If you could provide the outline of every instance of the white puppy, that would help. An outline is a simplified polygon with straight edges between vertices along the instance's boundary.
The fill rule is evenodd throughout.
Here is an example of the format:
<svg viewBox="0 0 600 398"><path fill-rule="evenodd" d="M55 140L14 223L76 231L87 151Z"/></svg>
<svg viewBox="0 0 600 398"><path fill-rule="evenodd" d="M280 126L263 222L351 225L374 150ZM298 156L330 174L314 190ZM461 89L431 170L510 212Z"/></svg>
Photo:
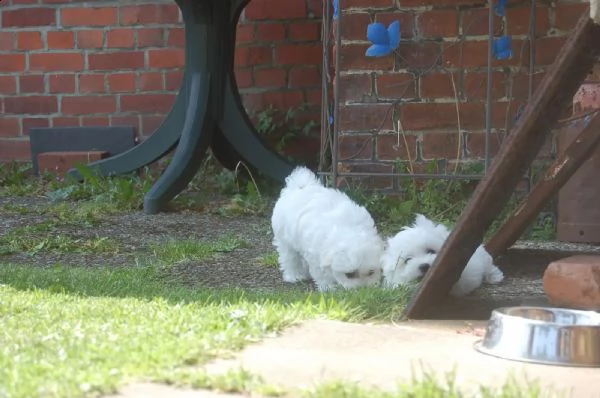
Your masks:
<svg viewBox="0 0 600 398"><path fill-rule="evenodd" d="M384 283L387 287L395 287L399 285L421 280L432 265L439 251L450 234L448 228L441 224L436 224L419 213L413 225L404 228L394 236L387 240L385 250L382 256L382 263ZM469 294L483 283L494 284L500 283L504 277L502 271L495 266L492 258L481 244L470 259L459 279L450 291L452 296L463 296Z"/></svg>
<svg viewBox="0 0 600 398"><path fill-rule="evenodd" d="M274 235L273 243L279 255L279 263L286 283L312 279L320 291L335 289L340 286L347 289L379 284L381 279L380 259L383 249L383 240L379 235L373 219L365 208L355 203L343 192L322 185L315 174L305 167L297 167L286 179L286 185L282 190L274 208L271 221Z"/></svg>

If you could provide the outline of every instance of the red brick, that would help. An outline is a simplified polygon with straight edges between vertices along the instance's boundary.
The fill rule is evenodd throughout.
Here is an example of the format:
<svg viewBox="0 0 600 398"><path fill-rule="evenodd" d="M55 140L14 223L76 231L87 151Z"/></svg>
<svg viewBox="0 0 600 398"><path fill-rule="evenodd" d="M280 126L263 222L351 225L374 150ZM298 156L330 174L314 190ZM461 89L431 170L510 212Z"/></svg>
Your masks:
<svg viewBox="0 0 600 398"><path fill-rule="evenodd" d="M272 51L270 47L266 46L252 46L248 47L237 47L235 51L235 63L236 67L241 67L259 65L263 65L272 64L273 59L272 56Z"/></svg>
<svg viewBox="0 0 600 398"><path fill-rule="evenodd" d="M92 29L93 30L83 30L77 31L77 47L82 49L86 49L101 48L104 46L104 31Z"/></svg>
<svg viewBox="0 0 600 398"><path fill-rule="evenodd" d="M281 109L297 108L305 102L305 99L302 92L297 90L292 91L274 91L258 94L243 94L242 96L243 102L249 111L254 111L263 110L270 105L276 108Z"/></svg>
<svg viewBox="0 0 600 398"><path fill-rule="evenodd" d="M401 44L398 51L399 53L399 68L422 69L428 69L440 63L441 44L432 42L409 42Z"/></svg>
<svg viewBox="0 0 600 398"><path fill-rule="evenodd" d="M360 173L371 173L376 176L360 177L360 181L361 185L368 189L389 189L393 187L393 178L390 176L380 176L384 173L392 173L394 169L394 164L374 163L364 163L364 162L353 164L349 163L342 163L347 172ZM342 177L344 179L348 181L349 177Z"/></svg>
<svg viewBox="0 0 600 398"><path fill-rule="evenodd" d="M284 24L276 23L272 23L268 24L264 23L256 26L257 32L257 37L259 41L265 41L270 43L278 41L283 41L286 37L286 27Z"/></svg>
<svg viewBox="0 0 600 398"><path fill-rule="evenodd" d="M19 78L19 89L20 93L45 93L45 84L43 75L20 75Z"/></svg>
<svg viewBox="0 0 600 398"><path fill-rule="evenodd" d="M44 117L28 118L26 117L22 119L22 131L24 135L29 135L31 128L41 128L50 126L50 120L48 117Z"/></svg>
<svg viewBox="0 0 600 398"><path fill-rule="evenodd" d="M163 74L160 72L144 72L139 75L137 82L136 87L142 91L158 91L163 90L164 85L163 84Z"/></svg>
<svg viewBox="0 0 600 398"><path fill-rule="evenodd" d="M155 132L160 126L164 121L164 116L142 115L140 124L141 126L140 130L142 135L145 136L149 135Z"/></svg>
<svg viewBox="0 0 600 398"><path fill-rule="evenodd" d="M369 45L355 44L350 44L348 45L343 45L341 49L340 58L340 70L392 70L394 67L394 56L380 57L367 57L364 55Z"/></svg>
<svg viewBox="0 0 600 398"><path fill-rule="evenodd" d="M17 32L17 48L20 50L38 50L44 48L44 44L42 40L41 33L36 31L26 31L22 32Z"/></svg>
<svg viewBox="0 0 600 398"><path fill-rule="evenodd" d="M357 132L364 132L373 131L377 132L382 129L389 130L393 128L392 118L394 108L394 104L358 104L354 105L348 105L340 106L339 117L339 127L340 131Z"/></svg>
<svg viewBox="0 0 600 398"><path fill-rule="evenodd" d="M2 54L0 57L0 72L20 72L24 70L25 66L25 54Z"/></svg>
<svg viewBox="0 0 600 398"><path fill-rule="evenodd" d="M377 87L377 96L381 98L392 98L396 99L416 97L416 80L415 76L409 73L394 73L379 75L376 77Z"/></svg>
<svg viewBox="0 0 600 398"><path fill-rule="evenodd" d="M107 70L111 71L127 69L140 69L144 67L144 52L140 51L122 51L118 52L94 53L88 54L88 65L90 70Z"/></svg>
<svg viewBox="0 0 600 398"><path fill-rule="evenodd" d="M103 93L106 91L105 80L105 74L80 74L79 77L79 93L83 94L98 93Z"/></svg>
<svg viewBox="0 0 600 398"><path fill-rule="evenodd" d="M372 95L372 86L373 78L371 74L365 74L342 74L340 77L340 92L339 99L341 105L349 102L363 102L368 97Z"/></svg>
<svg viewBox="0 0 600 398"><path fill-rule="evenodd" d="M116 29L113 29L107 32L106 36L107 46L109 48L133 48L135 45L135 30L126 28L120 28Z"/></svg>
<svg viewBox="0 0 600 398"><path fill-rule="evenodd" d="M550 302L556 306L583 310L600 311L600 256L596 255L575 255L552 262L545 271L543 277L543 281L544 291Z"/></svg>
<svg viewBox="0 0 600 398"><path fill-rule="evenodd" d="M3 10L2 15L2 25L4 28L19 27L39 27L56 26L56 12L55 8L37 7L35 8L27 8L11 10Z"/></svg>
<svg viewBox="0 0 600 398"><path fill-rule="evenodd" d="M339 161L367 160L373 160L373 136L370 134L361 134L359 135L341 135L338 141Z"/></svg>
<svg viewBox="0 0 600 398"><path fill-rule="evenodd" d="M21 134L20 119L19 117L15 117L3 116L0 120L0 137L16 137ZM4 141L0 141L0 146L1 146Z"/></svg>
<svg viewBox="0 0 600 398"><path fill-rule="evenodd" d="M589 12L589 2L586 1L578 4L576 3L565 3L559 2L556 7L554 25L555 28L564 31L569 31L574 28L582 14L585 12Z"/></svg>
<svg viewBox="0 0 600 398"><path fill-rule="evenodd" d="M460 6L482 6L486 4L486 0L402 0L402 6L405 7L438 6L438 7L447 6L451 6L455 7Z"/></svg>
<svg viewBox="0 0 600 398"><path fill-rule="evenodd" d="M488 44L487 40L472 41L445 43L443 57L444 66L449 67L462 67L466 68L487 67L488 59ZM521 62L519 55L521 51L522 41L513 39L513 56L511 59L501 60L494 59L493 66L518 66Z"/></svg>
<svg viewBox="0 0 600 398"><path fill-rule="evenodd" d="M462 25L462 34L466 36L487 35L489 31L488 21L489 15L487 6L483 8L467 9L463 12ZM494 27L499 27L502 23L502 19L496 15L494 17ZM512 23L509 22L508 27L511 28Z"/></svg>
<svg viewBox="0 0 600 398"><path fill-rule="evenodd" d="M279 68L263 68L261 69L255 69L254 74L254 85L257 87L268 87L279 88L287 86L287 74L286 70Z"/></svg>
<svg viewBox="0 0 600 398"><path fill-rule="evenodd" d="M137 39L138 47L161 47L165 45L165 33L163 29L157 28L143 28L137 30Z"/></svg>
<svg viewBox="0 0 600 398"><path fill-rule="evenodd" d="M52 123L52 127L79 127L80 125L79 117L54 117L56 118L52 118L51 123Z"/></svg>
<svg viewBox="0 0 600 398"><path fill-rule="evenodd" d="M440 38L454 37L458 35L458 12L455 10L434 10L424 12L418 15L417 19L418 27L418 31L421 37L428 38L433 37Z"/></svg>
<svg viewBox="0 0 600 398"><path fill-rule="evenodd" d="M294 88L301 88L312 87L321 85L321 77L320 68L316 67L292 67L289 72L289 87Z"/></svg>
<svg viewBox="0 0 600 398"><path fill-rule="evenodd" d="M46 152L38 154L37 159L40 172L48 172L55 173L58 175L64 175L69 169L73 168L79 164L85 165L102 159L108 157L108 152L104 151L74 151L72 152Z"/></svg>
<svg viewBox="0 0 600 398"><path fill-rule="evenodd" d="M169 47L184 47L186 42L185 37L185 32L183 28L174 28L168 30L168 34L167 45Z"/></svg>
<svg viewBox="0 0 600 398"><path fill-rule="evenodd" d="M61 20L62 26L109 26L117 24L117 7L76 7L74 8L61 8Z"/></svg>
<svg viewBox="0 0 600 398"><path fill-rule="evenodd" d="M313 104L319 106L321 105L321 101L322 91L319 87L318 89L308 89L304 90L305 100L304 98L304 103ZM313 120L317 119L316 115L313 119Z"/></svg>
<svg viewBox="0 0 600 398"><path fill-rule="evenodd" d="M53 94L58 93L67 94L71 94L75 92L75 74L52 74L48 76L49 82L49 92Z"/></svg>
<svg viewBox="0 0 600 398"><path fill-rule="evenodd" d="M120 17L120 23L123 25L143 25L156 23L159 24L164 24L179 23L179 10L175 4L141 4L143 5L126 6L120 7L119 13Z"/></svg>
<svg viewBox="0 0 600 398"><path fill-rule="evenodd" d="M13 32L0 32L0 51L11 51L16 48L15 47L15 33Z"/></svg>
<svg viewBox="0 0 600 398"><path fill-rule="evenodd" d="M15 94L17 93L16 84L16 77L12 76L0 75L0 94Z"/></svg>
<svg viewBox="0 0 600 398"><path fill-rule="evenodd" d="M487 80L488 82L487 72L479 72L469 71L464 74L463 88L464 98L468 100L487 98ZM506 90L506 80L507 78L505 74L501 72L492 72L492 98L497 99L502 98L507 95Z"/></svg>
<svg viewBox="0 0 600 398"><path fill-rule="evenodd" d="M467 140L466 144L467 154L470 158L478 158L480 159L485 157L485 141L486 133L469 133L467 136ZM489 137L489 143L490 155L495 155L498 151L501 145L504 135L503 133L492 132Z"/></svg>
<svg viewBox="0 0 600 398"><path fill-rule="evenodd" d="M244 88L248 88L252 86L253 84L252 75L252 69L248 68L241 69L239 68L235 70L235 75L237 87L241 89Z"/></svg>
<svg viewBox="0 0 600 398"><path fill-rule="evenodd" d="M141 94L139 95L125 95L121 96L121 111L124 112L158 113L166 113L170 110L174 103L174 95L168 94Z"/></svg>
<svg viewBox="0 0 600 398"><path fill-rule="evenodd" d="M165 79L165 89L171 91L175 91L180 89L183 79L183 72L181 71L168 71L164 73Z"/></svg>
<svg viewBox="0 0 600 398"><path fill-rule="evenodd" d="M293 23L288 25L288 38L294 41L319 41L321 33L321 22L304 22L302 23Z"/></svg>
<svg viewBox="0 0 600 398"><path fill-rule="evenodd" d="M415 17L413 13L407 12L399 12L380 12L375 15L375 21L383 23L385 26L389 26L392 22L396 21L396 20L400 22L400 32L402 38L411 38L415 35L414 31L415 27L415 23L414 21ZM367 27L363 26L363 36L361 37L362 41L367 39Z"/></svg>
<svg viewBox="0 0 600 398"><path fill-rule="evenodd" d="M530 25L530 4L528 4L524 7L507 8L506 17L508 21L508 30L507 34L512 35L521 35L529 33ZM537 6L536 11L536 23L535 28L537 36L544 35L547 33L550 28L549 17L549 7L543 4ZM558 13L556 17L558 19Z"/></svg>
<svg viewBox="0 0 600 398"><path fill-rule="evenodd" d="M436 72L431 72L420 77L420 94L421 98L453 98L460 93L454 92L450 73ZM456 91L460 89L460 77L457 73L451 72L454 73L454 78L456 87Z"/></svg>
<svg viewBox="0 0 600 398"><path fill-rule="evenodd" d="M405 130L423 130L434 129L438 130L442 129L457 128L457 112L455 103L405 103L400 108L402 124ZM462 103L459 108L460 114L461 129L481 129L484 125L484 120L485 114L484 109L484 105L479 103Z"/></svg>
<svg viewBox="0 0 600 398"><path fill-rule="evenodd" d="M380 161L385 161L408 160L409 153L411 161L417 158L417 137L414 135L404 135L396 133L391 134L377 134L376 139L376 159Z"/></svg>
<svg viewBox="0 0 600 398"><path fill-rule="evenodd" d="M372 21L371 15L368 13L351 13L343 16L343 23L341 24L340 29L342 39L347 40L366 40L367 27Z"/></svg>
<svg viewBox="0 0 600 398"><path fill-rule="evenodd" d="M459 137L459 133L457 132L430 132L423 134L422 141L422 155L424 159L457 159L457 155L462 157L464 144L462 141L462 137Z"/></svg>
<svg viewBox="0 0 600 398"><path fill-rule="evenodd" d="M47 34L47 41L48 49L71 49L75 48L75 36L74 32L68 31L48 31Z"/></svg>
<svg viewBox="0 0 600 398"><path fill-rule="evenodd" d="M512 97L518 100L524 100L528 98L529 92L529 72L524 72L512 76L512 90L510 90L510 76L505 78L507 80L506 87L506 92L508 97ZM533 93L536 89L539 86L545 75L545 72L538 72L534 74L533 81Z"/></svg>
<svg viewBox="0 0 600 398"><path fill-rule="evenodd" d="M2 140L0 143L0 160L30 160L31 155L31 151L30 146L28 140Z"/></svg>
<svg viewBox="0 0 600 398"><path fill-rule="evenodd" d="M344 0L344 8L387 8L391 7L395 5L395 0Z"/></svg>
<svg viewBox="0 0 600 398"><path fill-rule="evenodd" d="M114 96L63 96L61 106L62 113L65 115L75 115L98 114L110 114L116 112L116 100Z"/></svg>
<svg viewBox="0 0 600 398"><path fill-rule="evenodd" d="M183 49L162 49L158 50L148 50L149 68L177 68L181 67L185 65L185 53Z"/></svg>
<svg viewBox="0 0 600 398"><path fill-rule="evenodd" d="M537 40L535 50L536 48L536 66L550 65L553 64L560 50L566 41L567 37L546 37Z"/></svg>
<svg viewBox="0 0 600 398"><path fill-rule="evenodd" d="M29 70L34 71L79 71L84 69L84 56L80 53L59 53L56 52L52 53L29 54Z"/></svg>
<svg viewBox="0 0 600 398"><path fill-rule="evenodd" d="M109 126L110 124L110 120L108 116L101 117L99 116L87 117L85 116L81 118L81 126Z"/></svg>
<svg viewBox="0 0 600 398"><path fill-rule="evenodd" d="M307 18L307 9L305 1L292 0L283 2L279 1L263 0L253 0L245 9L245 14L246 18L253 20L278 19L292 19Z"/></svg>
<svg viewBox="0 0 600 398"><path fill-rule="evenodd" d="M525 105L516 101L512 101L508 102L504 101L498 101L493 104L492 111L492 128L503 128L510 129L517 114L519 109L520 105Z"/></svg>
<svg viewBox="0 0 600 398"><path fill-rule="evenodd" d="M137 132L139 130L140 121L138 115L132 115L120 116L110 115L110 126L133 126Z"/></svg>
<svg viewBox="0 0 600 398"><path fill-rule="evenodd" d="M14 114L46 114L58 112L57 100L55 96L50 96L34 95L36 96L14 97L8 97L4 98L5 113Z"/></svg>
<svg viewBox="0 0 600 398"><path fill-rule="evenodd" d="M116 73L114 74L110 74L106 77L108 77L109 92L131 92L135 91L136 85L136 77L134 73Z"/></svg>
<svg viewBox="0 0 600 398"><path fill-rule="evenodd" d="M251 24L241 24L237 26L236 35L236 43L249 43L255 41L255 26L257 25Z"/></svg>

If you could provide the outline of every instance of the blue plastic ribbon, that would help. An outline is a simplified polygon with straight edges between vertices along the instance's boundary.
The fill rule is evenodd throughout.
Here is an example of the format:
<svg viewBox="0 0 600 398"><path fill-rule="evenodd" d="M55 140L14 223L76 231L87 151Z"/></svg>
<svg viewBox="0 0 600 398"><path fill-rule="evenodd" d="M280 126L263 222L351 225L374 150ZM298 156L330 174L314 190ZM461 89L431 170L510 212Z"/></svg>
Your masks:
<svg viewBox="0 0 600 398"><path fill-rule="evenodd" d="M503 60L508 59L512 57L512 40L511 36L503 36L493 40L493 51L494 55L497 60Z"/></svg>
<svg viewBox="0 0 600 398"><path fill-rule="evenodd" d="M393 22L386 28L384 24L378 22L369 24L367 30L367 37L370 42L373 43L366 51L366 56L373 57L379 57L388 55L398 48L401 39L400 28L400 22L397 20Z"/></svg>
<svg viewBox="0 0 600 398"><path fill-rule="evenodd" d="M509 0L498 0L498 1L495 7L494 8L496 15L503 17L506 15L506 9L507 1Z"/></svg>
<svg viewBox="0 0 600 398"><path fill-rule="evenodd" d="M333 0L333 7L334 11L333 18L335 20L337 20L339 16L339 0Z"/></svg>

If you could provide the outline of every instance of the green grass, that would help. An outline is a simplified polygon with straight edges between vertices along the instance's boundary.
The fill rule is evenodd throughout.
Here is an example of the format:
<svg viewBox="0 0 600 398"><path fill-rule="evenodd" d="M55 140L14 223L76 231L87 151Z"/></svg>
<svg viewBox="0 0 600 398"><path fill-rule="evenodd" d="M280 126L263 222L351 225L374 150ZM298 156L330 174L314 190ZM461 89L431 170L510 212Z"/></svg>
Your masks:
<svg viewBox="0 0 600 398"><path fill-rule="evenodd" d="M172 240L151 246L152 253L159 262L166 264L172 264L183 261L200 261L211 257L219 253L229 253L239 248L247 247L248 243L243 240L236 237L227 235L219 238L211 242L207 242L193 239L181 240Z"/></svg>
<svg viewBox="0 0 600 398"><path fill-rule="evenodd" d="M18 265L0 265L0 324L0 378L3 382L0 393L12 397L35 397L41 390L51 396L72 397L91 392L109 392L128 381L140 378L161 381L207 384L207 376L188 366L201 364L217 356L226 356L247 344L305 319L324 318L351 321L388 319L401 313L409 294L406 290L390 291L367 289L353 292L343 291L324 295L297 291L266 293L237 290L192 290L161 277L160 269L153 267L110 269L56 267L44 269Z"/></svg>
<svg viewBox="0 0 600 398"><path fill-rule="evenodd" d="M278 267L279 264L278 259L278 255L277 253L273 251L266 254L258 261L262 265L270 267Z"/></svg>

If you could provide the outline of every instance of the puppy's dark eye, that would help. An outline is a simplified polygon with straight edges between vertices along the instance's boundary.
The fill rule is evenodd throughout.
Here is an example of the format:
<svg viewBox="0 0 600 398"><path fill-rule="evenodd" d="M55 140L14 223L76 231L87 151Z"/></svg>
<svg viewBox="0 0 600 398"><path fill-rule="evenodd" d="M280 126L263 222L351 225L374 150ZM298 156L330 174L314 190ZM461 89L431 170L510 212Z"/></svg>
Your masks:
<svg viewBox="0 0 600 398"><path fill-rule="evenodd" d="M354 272L345 273L345 276L349 279L353 279L358 277L358 272L356 271L352 271Z"/></svg>
<svg viewBox="0 0 600 398"><path fill-rule="evenodd" d="M408 262L412 260L414 258L410 257L406 257L405 260L405 262Z"/></svg>
<svg viewBox="0 0 600 398"><path fill-rule="evenodd" d="M426 253L429 254L435 254L436 252L435 250L431 249L427 248L429 249L426 249Z"/></svg>

